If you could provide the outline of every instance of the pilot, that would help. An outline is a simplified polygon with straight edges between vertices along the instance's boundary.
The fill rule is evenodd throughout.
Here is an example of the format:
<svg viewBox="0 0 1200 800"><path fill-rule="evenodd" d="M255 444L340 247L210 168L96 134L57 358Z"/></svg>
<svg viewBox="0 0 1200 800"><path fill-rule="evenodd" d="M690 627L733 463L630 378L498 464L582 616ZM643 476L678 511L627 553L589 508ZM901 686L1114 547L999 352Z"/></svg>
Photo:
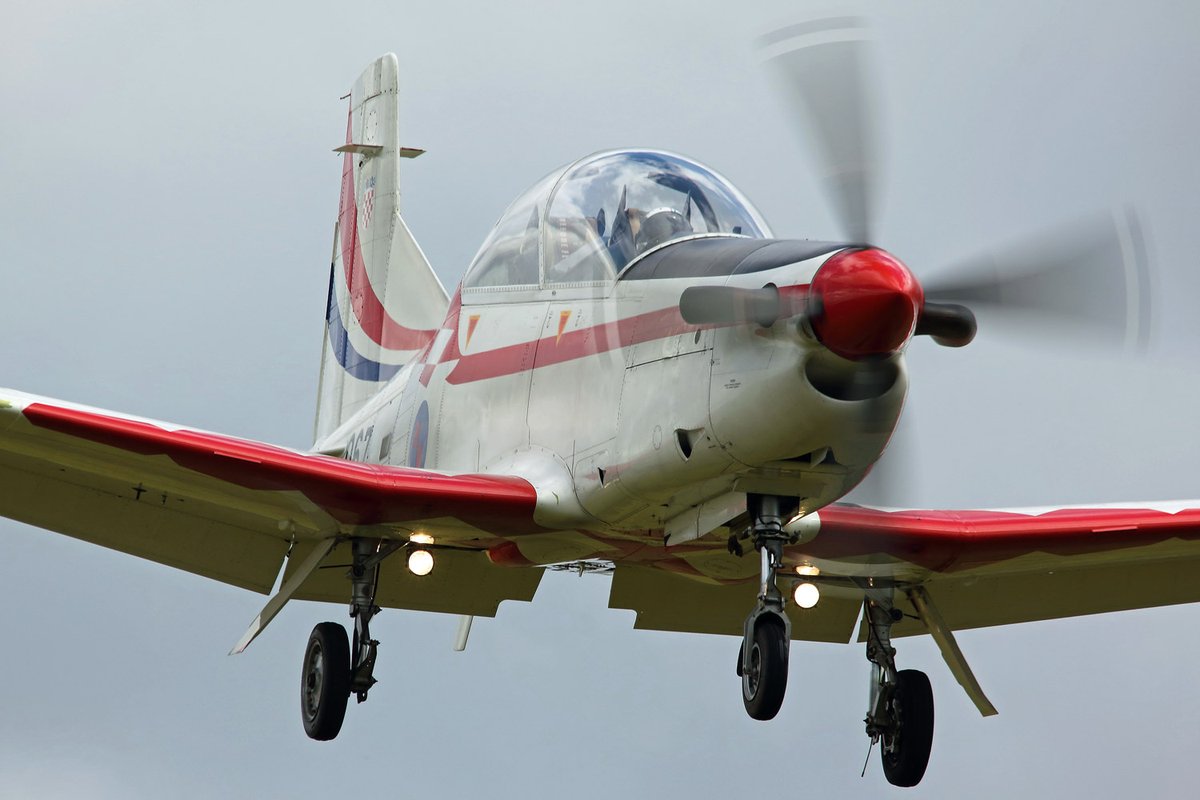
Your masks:
<svg viewBox="0 0 1200 800"><path fill-rule="evenodd" d="M660 208L645 214L635 232L636 252L640 254L654 247L693 232L691 225L683 214L671 208Z"/></svg>
<svg viewBox="0 0 1200 800"><path fill-rule="evenodd" d="M619 270L637 256L652 248L693 232L692 226L685 216L672 208L664 207L647 212L634 207L628 208L619 207L608 243L608 249Z"/></svg>

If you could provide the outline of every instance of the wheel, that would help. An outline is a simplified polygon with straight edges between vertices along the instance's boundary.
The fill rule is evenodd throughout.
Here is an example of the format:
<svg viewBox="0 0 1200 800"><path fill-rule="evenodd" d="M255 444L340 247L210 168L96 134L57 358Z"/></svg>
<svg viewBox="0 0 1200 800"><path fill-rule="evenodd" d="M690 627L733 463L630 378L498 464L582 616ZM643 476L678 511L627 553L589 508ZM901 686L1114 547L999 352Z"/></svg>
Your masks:
<svg viewBox="0 0 1200 800"><path fill-rule="evenodd" d="M316 740L330 740L336 737L342 725L350 692L350 660L348 639L345 629L337 623L324 622L315 626L310 636L304 656L300 694L302 719L307 736Z"/></svg>
<svg viewBox="0 0 1200 800"><path fill-rule="evenodd" d="M934 725L934 701L929 679L922 671L905 669L897 674L897 683L888 709L896 724L896 733L883 736L881 754L883 769L888 782L897 786L909 787L917 785L925 773L931 750Z"/></svg>
<svg viewBox="0 0 1200 800"><path fill-rule="evenodd" d="M788 643L782 625L765 619L756 627L750 647L746 668L742 672L742 689L744 705L748 714L756 720L769 720L775 717L781 706L786 692L788 664Z"/></svg>

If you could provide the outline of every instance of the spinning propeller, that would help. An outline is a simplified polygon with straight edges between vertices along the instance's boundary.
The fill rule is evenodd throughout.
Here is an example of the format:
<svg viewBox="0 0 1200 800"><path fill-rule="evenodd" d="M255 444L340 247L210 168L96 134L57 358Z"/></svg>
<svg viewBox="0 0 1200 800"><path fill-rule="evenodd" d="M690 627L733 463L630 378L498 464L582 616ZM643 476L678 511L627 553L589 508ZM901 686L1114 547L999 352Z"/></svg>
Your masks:
<svg viewBox="0 0 1200 800"><path fill-rule="evenodd" d="M881 149L875 135L872 55L864 24L854 17L834 17L786 26L763 36L759 42L780 80L783 97L817 154L823 187L842 230L858 247L835 254L817 272L801 310L815 336L834 353L868 366L903 347L910 335L928 335L941 345L959 347L971 342L977 329L973 308L983 312L987 324L1015 324L1049 339L1074 331L1098 342L1145 346L1148 335L1149 300L1145 250L1137 220L1131 211L1059 228L982 256L949 265L934 279L918 282L905 265L887 253L871 246L879 227L875 212ZM772 286L757 291L728 287L693 287L681 296L681 312L688 322L730 324L753 321L767 326L786 313L796 313Z"/></svg>
<svg viewBox="0 0 1200 800"><path fill-rule="evenodd" d="M985 312L985 321L1054 328L1083 325L1087 336L1145 346L1148 333L1149 301L1145 251L1136 217L1128 209L1123 214L1059 228L1003 248L994 253L948 265L935 279L922 281L924 299L915 334L930 334L941 344L961 346L972 340L974 320L969 308ZM759 42L781 82L783 97L819 155L824 187L841 228L855 242L873 242L878 232L876 213L881 153L873 118L875 69L866 26L855 17L833 17L783 27L763 36Z"/></svg>
<svg viewBox="0 0 1200 800"><path fill-rule="evenodd" d="M1035 334L1040 341L1056 341L1072 336L1100 345L1144 349L1148 341L1150 318L1149 274L1144 240L1134 212L1129 208L1071 225L1060 225L1040 235L1017 240L993 252L949 264L921 283L914 335L930 335L939 345L962 346L972 341L977 327L972 309L981 312L985 326ZM775 30L758 41L782 88L783 99L819 157L818 168L826 195L843 232L855 242L874 242L878 232L877 207L881 154L873 112L876 108L873 56L865 25L857 18L844 16L804 22ZM875 489L885 501L901 469L876 476ZM870 382L879 363L866 359L853 380ZM872 402L864 404L864 427L873 427L879 421ZM829 303L821 289L822 267L810 288L815 297ZM896 328L903 324L908 311L893 311ZM809 314L822 312L810 297ZM812 330L821 338L821 327L813 323Z"/></svg>

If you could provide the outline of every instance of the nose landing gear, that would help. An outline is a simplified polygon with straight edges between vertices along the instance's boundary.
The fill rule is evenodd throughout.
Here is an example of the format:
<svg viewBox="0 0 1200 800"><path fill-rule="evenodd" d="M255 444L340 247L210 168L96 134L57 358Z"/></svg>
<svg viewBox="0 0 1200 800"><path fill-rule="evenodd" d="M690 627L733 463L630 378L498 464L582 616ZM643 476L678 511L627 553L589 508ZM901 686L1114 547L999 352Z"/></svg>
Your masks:
<svg viewBox="0 0 1200 800"><path fill-rule="evenodd" d="M782 564L782 548L788 536L782 532L780 497L750 495L748 499L752 511L754 544L761 554L761 582L756 606L744 624L744 635L737 671L742 680L743 701L747 712L754 719L769 720L775 717L781 706L786 692L791 624L784 610L785 599L775 582L775 572Z"/></svg>
<svg viewBox="0 0 1200 800"><path fill-rule="evenodd" d="M786 689L789 650L787 636L784 627L769 619L762 619L754 630L746 665L741 666L743 701L748 714L754 719L763 720L773 719L781 706Z"/></svg>

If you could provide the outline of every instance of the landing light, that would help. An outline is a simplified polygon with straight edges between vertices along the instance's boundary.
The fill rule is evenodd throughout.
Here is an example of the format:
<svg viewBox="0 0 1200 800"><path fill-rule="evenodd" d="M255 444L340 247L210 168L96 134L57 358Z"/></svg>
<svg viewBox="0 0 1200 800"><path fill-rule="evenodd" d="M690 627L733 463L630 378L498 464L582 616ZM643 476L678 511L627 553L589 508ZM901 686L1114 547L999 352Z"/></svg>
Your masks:
<svg viewBox="0 0 1200 800"><path fill-rule="evenodd" d="M430 574L434 567L434 559L433 555L430 551L423 549L414 549L408 555L407 562L407 566L411 573L417 576L426 576Z"/></svg>
<svg viewBox="0 0 1200 800"><path fill-rule="evenodd" d="M803 564L795 567L796 574L800 576L815 577L820 575L820 569L813 565Z"/></svg>
<svg viewBox="0 0 1200 800"><path fill-rule="evenodd" d="M818 602L820 598L820 593L818 587L811 583L806 582L798 584L795 588L793 597L797 606L804 609L809 609L815 606Z"/></svg>

